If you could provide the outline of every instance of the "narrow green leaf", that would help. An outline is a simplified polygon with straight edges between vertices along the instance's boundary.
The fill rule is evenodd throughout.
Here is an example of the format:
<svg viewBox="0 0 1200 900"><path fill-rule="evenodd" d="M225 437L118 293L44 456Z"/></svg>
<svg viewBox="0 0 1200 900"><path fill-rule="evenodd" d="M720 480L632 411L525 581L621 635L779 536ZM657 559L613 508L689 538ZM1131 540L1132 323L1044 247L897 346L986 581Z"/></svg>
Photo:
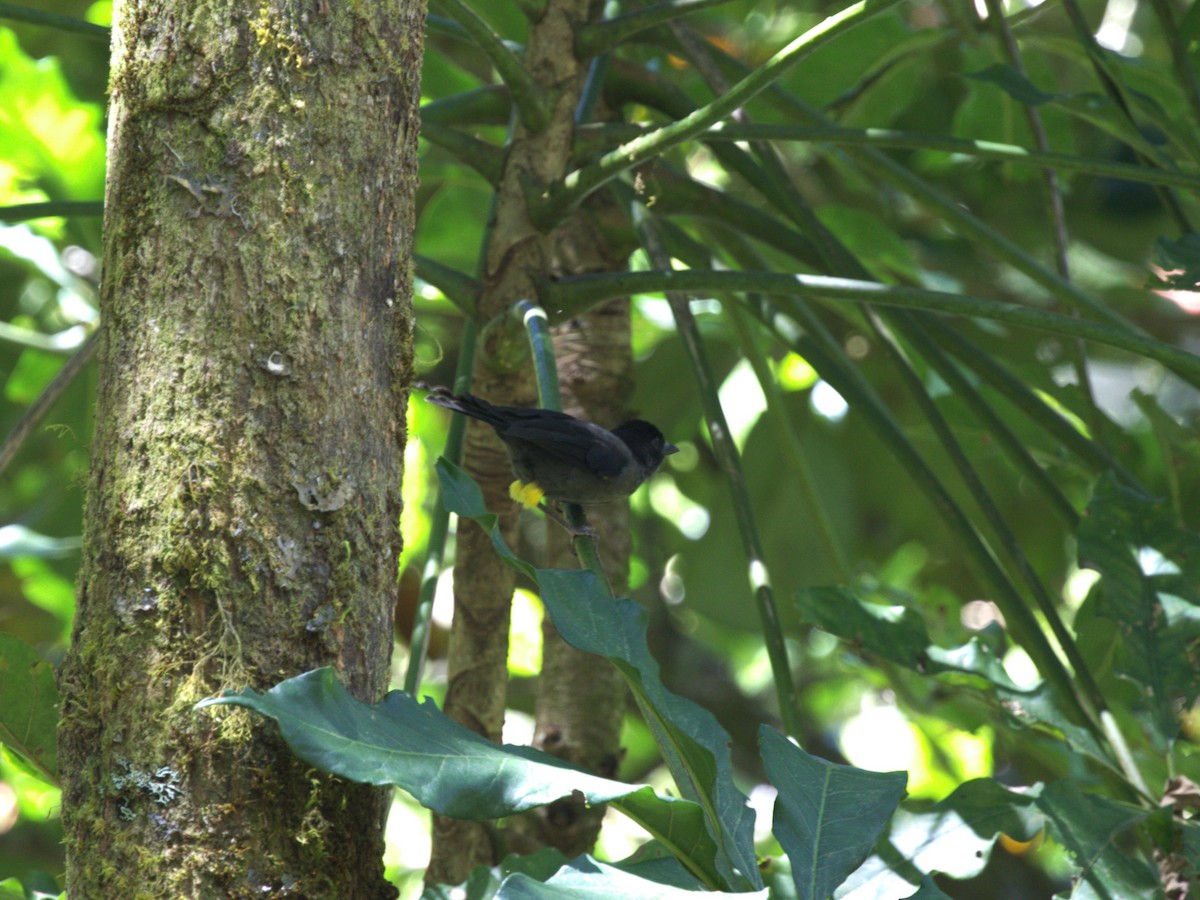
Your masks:
<svg viewBox="0 0 1200 900"><path fill-rule="evenodd" d="M56 732L59 708L59 699L52 665L41 659L34 649L15 637L0 632L0 743L6 747L27 773L49 784L57 785L57 763Z"/></svg>
<svg viewBox="0 0 1200 900"><path fill-rule="evenodd" d="M795 886L801 900L824 900L866 859L904 794L908 776L903 772L878 773L829 762L807 753L775 730L763 725L759 730L761 751L769 779L779 792L774 811L774 833L791 861Z"/></svg>
<svg viewBox="0 0 1200 900"><path fill-rule="evenodd" d="M1055 99L1054 95L1043 92L1024 76L1009 65L995 64L975 73L967 73L966 77L990 83L999 87L1020 103L1032 106L1040 105Z"/></svg>

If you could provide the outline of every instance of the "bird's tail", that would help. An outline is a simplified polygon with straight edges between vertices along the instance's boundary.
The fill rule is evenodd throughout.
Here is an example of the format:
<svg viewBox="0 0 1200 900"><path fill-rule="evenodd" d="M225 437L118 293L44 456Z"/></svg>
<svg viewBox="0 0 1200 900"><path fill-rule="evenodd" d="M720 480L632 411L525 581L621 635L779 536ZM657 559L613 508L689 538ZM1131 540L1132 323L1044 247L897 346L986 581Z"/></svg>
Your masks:
<svg viewBox="0 0 1200 900"><path fill-rule="evenodd" d="M430 386L418 383L417 387L427 387L429 392L425 400L434 404L477 419L494 426L502 426L505 421L495 406L468 393L457 395L444 386Z"/></svg>

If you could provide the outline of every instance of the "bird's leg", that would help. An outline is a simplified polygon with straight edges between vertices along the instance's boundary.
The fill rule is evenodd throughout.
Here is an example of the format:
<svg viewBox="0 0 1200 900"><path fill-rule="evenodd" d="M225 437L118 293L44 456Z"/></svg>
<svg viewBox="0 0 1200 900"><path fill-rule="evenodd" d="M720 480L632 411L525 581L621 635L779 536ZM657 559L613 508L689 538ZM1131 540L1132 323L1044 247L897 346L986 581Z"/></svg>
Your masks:
<svg viewBox="0 0 1200 900"><path fill-rule="evenodd" d="M547 501L539 507L545 515L557 523L573 536L577 537L582 536L598 539L598 532L588 524L577 525L570 522Z"/></svg>

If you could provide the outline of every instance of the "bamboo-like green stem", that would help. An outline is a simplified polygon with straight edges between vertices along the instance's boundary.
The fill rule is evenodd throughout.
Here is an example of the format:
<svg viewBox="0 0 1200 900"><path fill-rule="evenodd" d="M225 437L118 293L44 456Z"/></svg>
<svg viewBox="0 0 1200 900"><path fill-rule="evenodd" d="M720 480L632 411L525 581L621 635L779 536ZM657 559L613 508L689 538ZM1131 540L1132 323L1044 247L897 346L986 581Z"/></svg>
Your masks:
<svg viewBox="0 0 1200 900"><path fill-rule="evenodd" d="M1069 241L1063 196L1057 170L1048 166L1042 169L1043 182L1050 210L1050 225L1054 243L1054 257L1056 270L1062 279L1070 280ZM1101 415L1096 401L1087 360L1087 348L1082 340L1076 339L1069 344L1071 361L1077 382L1086 403L1085 416L1098 440L1103 439L1099 424ZM1010 64L1019 75L1027 78L1021 55L1021 51L1010 25L1005 18L1002 0L985 0L989 15L988 24L997 34ZM1051 148L1038 107L1031 103L1021 103L1038 151L1045 153ZM1078 315L1078 308L1070 307L1070 314Z"/></svg>
<svg viewBox="0 0 1200 900"><path fill-rule="evenodd" d="M1158 361L1191 384L1200 386L1200 357L1149 338L1114 327L1025 307L966 295L827 276L768 272L651 270L638 272L604 273L566 277L546 285L547 303L563 316L574 315L593 304L612 297L643 293L674 291L709 294L730 291L748 291L766 294L799 294L831 299L927 310L994 320L1107 345Z"/></svg>
<svg viewBox="0 0 1200 900"><path fill-rule="evenodd" d="M450 267L418 254L413 255L416 276L438 288L452 303L469 317L474 315L481 287L476 280Z"/></svg>
<svg viewBox="0 0 1200 900"><path fill-rule="evenodd" d="M869 424L937 510L954 536L962 543L968 558L986 584L990 585L1011 629L1054 690L1074 711L1074 719L1087 725L1098 737L1101 728L1080 701L1070 674L1047 639L1037 620L967 516L932 469L916 451L873 388L857 370L844 359L841 349L822 324L795 296L785 301L796 318L764 300L751 310L785 345L793 348L813 364L821 374Z"/></svg>
<svg viewBox="0 0 1200 900"><path fill-rule="evenodd" d="M543 91L521 60L479 14L462 0L436 0L449 15L468 32L496 69L501 78L509 88L521 122L528 129L535 132L545 126L548 114Z"/></svg>
<svg viewBox="0 0 1200 900"><path fill-rule="evenodd" d="M5 3L0 3L0 20L20 21L53 29L81 35L92 40L108 44L111 29L73 17L41 11Z"/></svg>
<svg viewBox="0 0 1200 900"><path fill-rule="evenodd" d="M608 18L582 29L576 40L576 53L579 58L586 58L604 53L614 48L638 32L676 19L691 12L727 3L730 0L661 0L663 1L617 16Z"/></svg>
<svg viewBox="0 0 1200 900"><path fill-rule="evenodd" d="M1200 175L1068 154L1032 150L1012 144L882 128L857 129L848 127L724 122L702 133L698 138L708 142L781 141L933 151L1032 167L1051 168L1094 176L1200 191ZM628 142L649 132L643 126L622 124L590 125L581 132L580 139L602 141L607 145L618 142Z"/></svg>
<svg viewBox="0 0 1200 900"><path fill-rule="evenodd" d="M433 144L453 154L458 160L478 173L491 185L496 185L500 180L504 159L503 151L495 146L458 130L441 125L435 122L423 121L421 128L421 137Z"/></svg>
<svg viewBox="0 0 1200 900"><path fill-rule="evenodd" d="M776 695L785 732L793 737L802 734L800 714L784 635L739 453L731 435L718 395L718 387L686 294L669 290L666 295L690 364L704 408L710 439L732 497L735 514L744 549L749 559L750 585L758 608L764 643L772 671ZM643 205L635 202L632 212L636 227L649 257L656 266L670 263L658 234Z"/></svg>
<svg viewBox="0 0 1200 900"><path fill-rule="evenodd" d="M513 305L514 313L519 316L528 335L538 388L539 402L542 408L561 411L561 398L552 338L546 313L542 308L527 300L522 300ZM565 504L564 513L569 524L580 532L572 535L574 549L582 565L593 572L602 588L609 597L613 596L611 585L604 570L595 541L585 530L588 526L582 507L577 504Z"/></svg>
<svg viewBox="0 0 1200 900"><path fill-rule="evenodd" d="M506 125L511 117L511 105L510 92L506 84L484 86L427 102L421 108L422 130L430 122L449 127L453 126Z"/></svg>
<svg viewBox="0 0 1200 900"><path fill-rule="evenodd" d="M1027 587L1074 672L1077 700L1094 721L1105 705L1104 698L1049 594L1035 572L1020 544L962 449L952 430L899 347L874 313L868 312L868 318L881 346L886 350L934 433L1016 570ZM925 358L940 356L941 351L923 332L907 311L892 311L892 319L917 351ZM1014 585L1011 593L1018 594Z"/></svg>
<svg viewBox="0 0 1200 900"><path fill-rule="evenodd" d="M97 217L103 215L104 206L102 201L51 201L0 206L0 221L15 222L54 217Z"/></svg>
<svg viewBox="0 0 1200 900"><path fill-rule="evenodd" d="M792 42L723 95L681 119L627 143L605 155L595 162L567 175L559 186L550 192L537 216L544 227L553 224L595 189L628 169L663 153L668 149L694 137L726 117L754 96L771 85L813 51L881 12L898 4L901 0L861 0L828 18Z"/></svg>

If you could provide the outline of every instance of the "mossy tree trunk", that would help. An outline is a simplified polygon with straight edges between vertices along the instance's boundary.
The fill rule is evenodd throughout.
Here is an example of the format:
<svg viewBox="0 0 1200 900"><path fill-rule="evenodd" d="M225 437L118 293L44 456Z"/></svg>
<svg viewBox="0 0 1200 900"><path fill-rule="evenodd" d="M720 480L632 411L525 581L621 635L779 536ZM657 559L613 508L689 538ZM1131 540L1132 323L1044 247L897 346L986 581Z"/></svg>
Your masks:
<svg viewBox="0 0 1200 900"><path fill-rule="evenodd" d="M240 712L192 712L195 701L227 688L264 688L317 666L332 665L357 697L375 701L386 688L391 647L406 389L410 374L412 201L416 180L417 103L424 9L414 0L375 4L118 2L115 11L102 303L101 373L74 646L63 666L61 746L69 892L75 897L392 897L380 863L386 792L324 776L293 759L271 724Z"/></svg>

